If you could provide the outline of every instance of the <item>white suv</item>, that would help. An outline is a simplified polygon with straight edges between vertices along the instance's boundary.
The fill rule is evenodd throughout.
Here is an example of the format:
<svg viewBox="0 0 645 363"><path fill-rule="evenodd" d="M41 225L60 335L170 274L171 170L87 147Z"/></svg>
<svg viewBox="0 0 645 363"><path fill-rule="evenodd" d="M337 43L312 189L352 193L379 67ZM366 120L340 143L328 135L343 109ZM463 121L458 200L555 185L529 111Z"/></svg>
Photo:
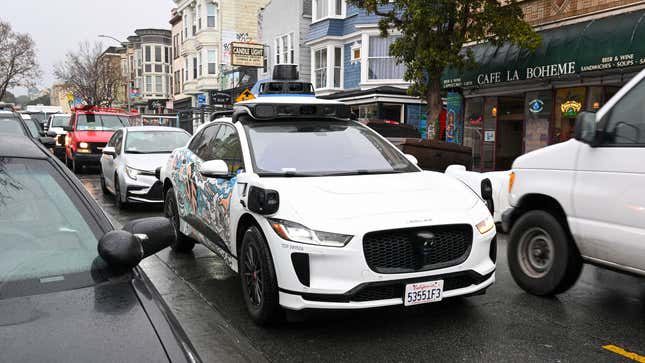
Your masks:
<svg viewBox="0 0 645 363"><path fill-rule="evenodd" d="M595 114L586 112L579 115L575 128L575 139L524 155L514 162L510 185L510 201L513 208L505 212L503 218L504 229L511 232L508 253L509 267L516 282L525 290L536 295L550 295L564 292L574 284L580 273L583 261L613 269L645 276L645 70L635 77Z"/></svg>
<svg viewBox="0 0 645 363"><path fill-rule="evenodd" d="M267 323L280 316L281 309L358 309L403 304L407 306L438 301L444 298L482 293L495 281L496 231L490 212L477 194L460 182L443 174L422 171L407 157L380 135L360 123L349 120L349 107L340 103L307 97L263 97L237 104L232 119L215 120L199 130L186 147L174 151L159 177L164 181L165 213L175 224L180 236L178 243L172 247L177 251L190 251L196 240L221 255L231 268L240 274L243 293L249 313L258 324Z"/></svg>

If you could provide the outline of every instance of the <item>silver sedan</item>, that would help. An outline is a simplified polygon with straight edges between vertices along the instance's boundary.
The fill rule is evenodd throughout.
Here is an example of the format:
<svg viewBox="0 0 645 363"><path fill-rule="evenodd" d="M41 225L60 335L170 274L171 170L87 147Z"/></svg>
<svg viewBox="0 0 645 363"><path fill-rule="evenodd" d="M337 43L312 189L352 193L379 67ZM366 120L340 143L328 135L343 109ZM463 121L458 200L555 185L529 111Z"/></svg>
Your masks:
<svg viewBox="0 0 645 363"><path fill-rule="evenodd" d="M114 194L117 208L121 209L130 203L163 203L162 196L162 186L155 176L155 170L159 167L163 166L174 149L185 146L190 138L190 134L181 129L168 127L146 126L124 128L115 132L104 149L100 160L101 172L100 179L103 192Z"/></svg>

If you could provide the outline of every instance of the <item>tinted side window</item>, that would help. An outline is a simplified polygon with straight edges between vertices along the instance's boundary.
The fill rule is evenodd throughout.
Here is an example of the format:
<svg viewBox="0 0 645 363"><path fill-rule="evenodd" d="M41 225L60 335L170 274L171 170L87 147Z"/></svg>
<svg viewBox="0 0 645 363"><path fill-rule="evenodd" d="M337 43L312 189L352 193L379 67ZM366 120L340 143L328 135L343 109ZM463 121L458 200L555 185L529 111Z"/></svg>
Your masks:
<svg viewBox="0 0 645 363"><path fill-rule="evenodd" d="M205 130L201 130L193 137L188 146L188 149L192 151L194 153L196 153L197 149L200 144L202 139L203 139L203 131Z"/></svg>
<svg viewBox="0 0 645 363"><path fill-rule="evenodd" d="M107 146L111 147L115 147L117 138L119 133L120 132L116 132L110 139L108 142Z"/></svg>
<svg viewBox="0 0 645 363"><path fill-rule="evenodd" d="M643 80L629 92L613 107L609 114L606 129L607 130L605 144L622 145L632 145L636 144L645 145L645 80Z"/></svg>
<svg viewBox="0 0 645 363"><path fill-rule="evenodd" d="M214 160L212 157L212 146L215 141L217 133L220 127L219 125L214 125L204 129L202 139L197 149L196 153L201 160L205 161Z"/></svg>
<svg viewBox="0 0 645 363"><path fill-rule="evenodd" d="M116 135L115 143L115 147L117 155L120 155L121 153L123 138L123 133L120 131L118 131Z"/></svg>
<svg viewBox="0 0 645 363"><path fill-rule="evenodd" d="M244 169L244 165L242 151L240 141L235 128L227 125L221 127L217 137L217 143L214 147L213 152L213 160L223 160L228 164L230 173L236 174L240 169Z"/></svg>

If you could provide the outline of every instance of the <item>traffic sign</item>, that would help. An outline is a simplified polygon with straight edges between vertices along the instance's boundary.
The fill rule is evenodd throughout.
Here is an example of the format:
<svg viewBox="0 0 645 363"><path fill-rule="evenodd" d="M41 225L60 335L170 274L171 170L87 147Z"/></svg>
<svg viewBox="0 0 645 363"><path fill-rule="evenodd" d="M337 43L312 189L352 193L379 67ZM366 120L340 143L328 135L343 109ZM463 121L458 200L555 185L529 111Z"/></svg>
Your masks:
<svg viewBox="0 0 645 363"><path fill-rule="evenodd" d="M236 99L236 102L241 102L255 99L255 97L251 92L249 89L245 89Z"/></svg>
<svg viewBox="0 0 645 363"><path fill-rule="evenodd" d="M206 105L207 101L207 98L205 94L201 94L197 96L198 107L202 107L202 106Z"/></svg>

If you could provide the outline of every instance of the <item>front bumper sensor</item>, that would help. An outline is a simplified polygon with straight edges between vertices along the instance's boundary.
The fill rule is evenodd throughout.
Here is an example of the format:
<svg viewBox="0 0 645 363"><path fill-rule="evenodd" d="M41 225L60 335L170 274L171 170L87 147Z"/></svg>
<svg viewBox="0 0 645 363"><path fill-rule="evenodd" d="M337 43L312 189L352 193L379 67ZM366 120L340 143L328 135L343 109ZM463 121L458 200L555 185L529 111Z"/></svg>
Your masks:
<svg viewBox="0 0 645 363"><path fill-rule="evenodd" d="M450 291L468 287L474 285L478 285L490 279L494 275L494 270L488 274L483 275L471 270L442 275L426 276L418 278L377 282L372 282L361 284L349 291L343 294L317 294L296 292L284 289L280 289L280 291L288 294L301 296L305 300L316 302L335 302L339 303L362 302L383 300L399 298L403 298L406 285L431 280L444 280L444 291Z"/></svg>

